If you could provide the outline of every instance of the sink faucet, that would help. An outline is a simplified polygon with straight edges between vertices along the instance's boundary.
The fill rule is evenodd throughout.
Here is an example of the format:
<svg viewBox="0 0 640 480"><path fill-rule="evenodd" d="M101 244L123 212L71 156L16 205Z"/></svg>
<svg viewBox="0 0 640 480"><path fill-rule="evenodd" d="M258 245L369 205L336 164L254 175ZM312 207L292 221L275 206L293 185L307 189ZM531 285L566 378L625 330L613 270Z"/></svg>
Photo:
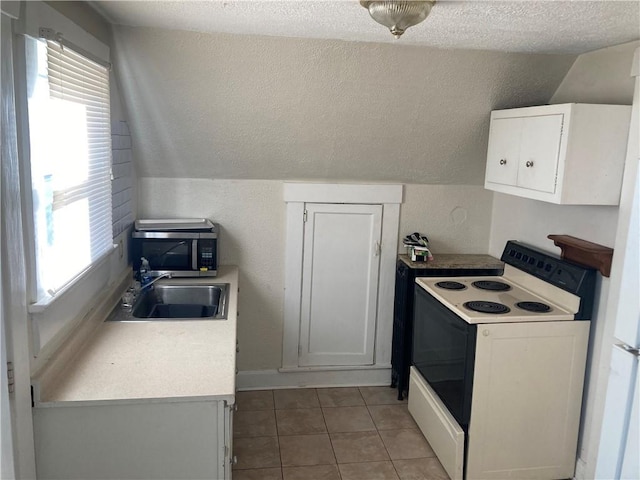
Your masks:
<svg viewBox="0 0 640 480"><path fill-rule="evenodd" d="M172 278L172 277L171 273L164 273L154 278L149 282L142 286L141 291L140 289L141 292L150 287L159 280L164 278L168 278L168 279Z"/></svg>
<svg viewBox="0 0 640 480"><path fill-rule="evenodd" d="M133 286L128 288L122 297L121 302L121 306L123 310L130 312L132 311L140 297L140 294L150 287L159 280L163 278L172 278L171 273L165 273L154 278L143 286L138 290Z"/></svg>

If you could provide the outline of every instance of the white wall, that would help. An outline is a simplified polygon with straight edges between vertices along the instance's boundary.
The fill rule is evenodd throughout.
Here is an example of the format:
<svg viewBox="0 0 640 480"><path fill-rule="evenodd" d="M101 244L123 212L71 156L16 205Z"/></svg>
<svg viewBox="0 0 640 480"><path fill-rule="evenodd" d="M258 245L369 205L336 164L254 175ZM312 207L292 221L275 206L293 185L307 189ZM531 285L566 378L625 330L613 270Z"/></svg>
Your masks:
<svg viewBox="0 0 640 480"><path fill-rule="evenodd" d="M207 34L174 30L115 26L113 49L121 90L128 111L140 176L146 177L334 181L433 184L482 184L490 109L530 105L547 102L576 58L572 55L548 55L460 50L442 50L399 43L389 44L225 34Z"/></svg>
<svg viewBox="0 0 640 480"><path fill-rule="evenodd" d="M609 206L564 206L498 193L494 193L489 254L499 257L507 240L519 240L559 255L561 250L554 246L553 242L545 237L549 234L567 234L612 247L614 243L618 208Z"/></svg>
<svg viewBox="0 0 640 480"><path fill-rule="evenodd" d="M560 249L545 237L549 234L566 234L614 248L618 214L618 207L576 206L561 206L495 193L493 203L489 253L498 257L507 239L520 240L559 255ZM552 99L552 103L578 102L593 103L611 102L630 105L633 97L633 82L629 81L633 54L640 41L585 54L579 57ZM597 452L604 393L599 368L601 357L610 349L604 333L612 319L606 316L609 280L601 276L597 288L594 315L592 322L588 365L579 449L579 457L576 478L581 479L593 478Z"/></svg>
<svg viewBox="0 0 640 480"><path fill-rule="evenodd" d="M283 309L285 212L282 194L282 181L219 181L199 179L171 179L141 178L138 183L139 195L139 218L204 217L220 224L219 253L219 263L239 265L240 279L238 334L241 348L238 357L238 369L243 370L275 369L281 365Z"/></svg>
<svg viewBox="0 0 640 480"><path fill-rule="evenodd" d="M240 281L238 333L241 347L238 359L239 369L243 371L278 369L281 365L284 292L284 253L285 207L282 181L141 178L138 185L139 193L140 217L201 217L210 218L221 225L219 263L239 265ZM433 244L434 254L451 252L468 253L482 253L487 251L492 195L478 186L451 186L407 185L405 189L405 200L401 207L400 237L417 230L428 234Z"/></svg>
<svg viewBox="0 0 640 480"><path fill-rule="evenodd" d="M585 103L612 104L630 105L632 101L634 83L630 73L630 60L636 48L640 45L640 40L599 50L579 56L554 94L549 103L555 104L572 102Z"/></svg>
<svg viewBox="0 0 640 480"><path fill-rule="evenodd" d="M402 246L402 237L417 231L428 236L433 255L441 253L461 253L474 254L487 252L489 239L493 193L479 186L459 185L421 185L407 184L404 188L404 202L401 206L399 249L400 253L406 253L406 249Z"/></svg>

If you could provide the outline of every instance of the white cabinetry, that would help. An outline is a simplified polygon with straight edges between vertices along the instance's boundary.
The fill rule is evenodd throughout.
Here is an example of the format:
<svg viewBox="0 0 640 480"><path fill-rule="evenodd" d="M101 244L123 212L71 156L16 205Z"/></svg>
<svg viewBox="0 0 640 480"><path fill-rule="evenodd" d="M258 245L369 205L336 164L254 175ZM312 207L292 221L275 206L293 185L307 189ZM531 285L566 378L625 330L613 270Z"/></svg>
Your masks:
<svg viewBox="0 0 640 480"><path fill-rule="evenodd" d="M306 204L305 208L302 289L299 360L299 366L336 365L370 365L374 363L374 348L382 216L382 205Z"/></svg>
<svg viewBox="0 0 640 480"><path fill-rule="evenodd" d="M32 378L34 395L33 421L38 479L217 479L230 479L233 460L232 432L235 397L236 326L238 286L238 268L221 265L215 283L228 283L227 319L222 321L194 321L190 318L175 322L153 321L147 322L103 321L95 329L85 328L91 334L70 339L42 371ZM123 311L118 306L108 316L109 320L120 320ZM189 283L211 284L210 278L190 279Z"/></svg>
<svg viewBox="0 0 640 480"><path fill-rule="evenodd" d="M487 158L485 188L500 192L559 204L618 205L625 157L631 107L617 105L562 104L492 111Z"/></svg>
<svg viewBox="0 0 640 480"><path fill-rule="evenodd" d="M296 376L294 384L370 382L390 366L393 311L394 276L399 218L399 205L402 201L402 185L366 185L287 183L284 190L284 198L287 203L286 259L285 268L285 300L282 373L307 371L311 375L328 373L322 377Z"/></svg>
<svg viewBox="0 0 640 480"><path fill-rule="evenodd" d="M224 401L151 401L133 403L113 403L55 406L34 409L34 424L37 478L48 479L150 479L169 478L192 479L231 479L231 458L232 407Z"/></svg>

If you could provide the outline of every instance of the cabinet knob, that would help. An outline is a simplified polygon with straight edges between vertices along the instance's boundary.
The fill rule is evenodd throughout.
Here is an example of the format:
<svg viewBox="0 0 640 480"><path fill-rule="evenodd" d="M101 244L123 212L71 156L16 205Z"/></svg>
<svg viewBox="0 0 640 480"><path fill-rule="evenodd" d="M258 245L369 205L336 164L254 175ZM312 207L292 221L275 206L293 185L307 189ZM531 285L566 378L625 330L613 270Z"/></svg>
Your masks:
<svg viewBox="0 0 640 480"><path fill-rule="evenodd" d="M486 337L490 335L490 331L486 329L484 331L483 329L482 335Z"/></svg>
<svg viewBox="0 0 640 480"><path fill-rule="evenodd" d="M506 159L500 159L499 163L501 164L499 165L506 165L507 161Z"/></svg>
<svg viewBox="0 0 640 480"><path fill-rule="evenodd" d="M527 161L525 165L526 165L527 168L529 168L533 167L534 163L534 162L530 160L531 161Z"/></svg>

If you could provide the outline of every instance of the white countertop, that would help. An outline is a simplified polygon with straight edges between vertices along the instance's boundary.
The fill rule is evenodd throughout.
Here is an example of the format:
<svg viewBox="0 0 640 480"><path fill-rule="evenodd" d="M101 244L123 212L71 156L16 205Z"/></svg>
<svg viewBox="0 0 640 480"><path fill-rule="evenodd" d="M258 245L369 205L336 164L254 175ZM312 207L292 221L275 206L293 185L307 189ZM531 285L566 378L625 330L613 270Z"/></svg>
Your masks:
<svg viewBox="0 0 640 480"><path fill-rule="evenodd" d="M37 402L38 407L74 405L81 403L109 402L128 403L153 400L160 401L191 401L208 399L226 400L233 404L235 393L237 296L238 288L238 267L222 266L216 278L204 278L195 280L204 283L230 283L227 320L194 320L127 322L107 321L102 323L94 334L47 390L40 392L40 398Z"/></svg>

